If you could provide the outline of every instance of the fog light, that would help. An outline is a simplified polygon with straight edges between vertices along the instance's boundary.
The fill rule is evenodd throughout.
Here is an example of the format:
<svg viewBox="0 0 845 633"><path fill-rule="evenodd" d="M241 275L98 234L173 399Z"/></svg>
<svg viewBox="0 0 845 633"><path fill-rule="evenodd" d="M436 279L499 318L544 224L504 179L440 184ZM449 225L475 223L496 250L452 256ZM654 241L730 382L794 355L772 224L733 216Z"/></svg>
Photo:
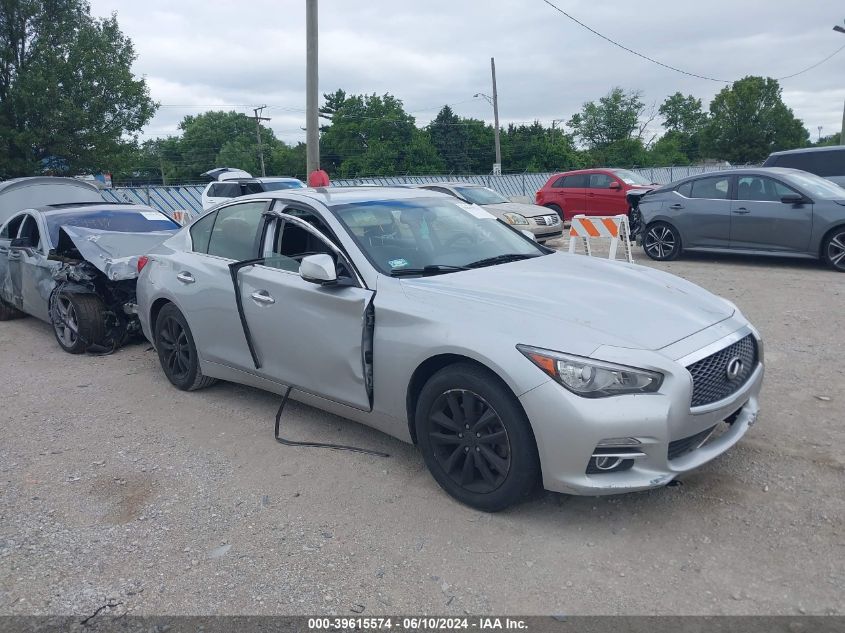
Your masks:
<svg viewBox="0 0 845 633"><path fill-rule="evenodd" d="M641 442L635 438L627 437L629 438L609 438L601 441L596 445L599 447L613 447L636 446L641 445Z"/></svg>
<svg viewBox="0 0 845 633"><path fill-rule="evenodd" d="M594 458L596 468L601 471L609 471L615 469L623 460L619 457L615 457L610 456L606 457L598 457Z"/></svg>

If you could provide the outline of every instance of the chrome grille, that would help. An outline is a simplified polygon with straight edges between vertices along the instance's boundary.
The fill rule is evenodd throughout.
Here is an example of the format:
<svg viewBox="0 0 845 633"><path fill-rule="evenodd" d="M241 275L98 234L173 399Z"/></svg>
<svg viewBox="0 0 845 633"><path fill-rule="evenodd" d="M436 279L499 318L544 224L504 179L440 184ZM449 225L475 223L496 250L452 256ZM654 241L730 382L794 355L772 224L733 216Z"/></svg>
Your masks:
<svg viewBox="0 0 845 633"><path fill-rule="evenodd" d="M554 214L554 215L539 216L535 216L533 219L536 224L542 226L552 226L556 225L560 223L560 219L558 215Z"/></svg>
<svg viewBox="0 0 845 633"><path fill-rule="evenodd" d="M745 384L756 368L758 357L757 343L753 335L749 335L744 338L712 355L698 361L687 367L693 379L692 407L702 406L725 398L736 392ZM735 377L730 378L728 374L728 364L735 359L739 359L742 363L742 368Z"/></svg>

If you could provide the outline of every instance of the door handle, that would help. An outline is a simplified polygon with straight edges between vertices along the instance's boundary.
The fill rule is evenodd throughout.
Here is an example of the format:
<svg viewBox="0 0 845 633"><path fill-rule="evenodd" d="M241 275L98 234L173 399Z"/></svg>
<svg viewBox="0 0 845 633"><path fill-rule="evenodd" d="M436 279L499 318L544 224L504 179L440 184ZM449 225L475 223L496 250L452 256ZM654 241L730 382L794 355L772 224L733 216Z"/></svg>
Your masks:
<svg viewBox="0 0 845 633"><path fill-rule="evenodd" d="M268 305L275 304L275 299L265 290L259 290L251 294L252 299L258 303Z"/></svg>
<svg viewBox="0 0 845 633"><path fill-rule="evenodd" d="M670 206L671 209L683 209L684 207L684 205L677 203Z"/></svg>
<svg viewBox="0 0 845 633"><path fill-rule="evenodd" d="M186 284L190 284L195 282L195 277L194 279L193 275L189 272L184 271L177 274L176 279Z"/></svg>
<svg viewBox="0 0 845 633"><path fill-rule="evenodd" d="M734 213L739 214L749 214L750 212L751 211L744 207L737 208L739 209L734 210Z"/></svg>

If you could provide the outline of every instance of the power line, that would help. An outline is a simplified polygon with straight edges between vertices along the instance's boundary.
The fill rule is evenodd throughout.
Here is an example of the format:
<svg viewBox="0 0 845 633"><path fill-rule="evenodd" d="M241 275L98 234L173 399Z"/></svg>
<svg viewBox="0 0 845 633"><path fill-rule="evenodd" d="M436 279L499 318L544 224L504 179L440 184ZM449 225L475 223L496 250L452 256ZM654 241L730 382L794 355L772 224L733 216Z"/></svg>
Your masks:
<svg viewBox="0 0 845 633"><path fill-rule="evenodd" d="M568 13L549 0L540 0L544 3L590 32L613 45L618 47L634 55L660 66L678 73L697 78L720 83L733 83L733 80L721 79L695 73L678 68L662 62L624 45L599 32ZM778 80L788 79L802 74L809 71L827 61L844 49L845 49L845 44L820 61L797 72L789 75L774 78Z"/></svg>

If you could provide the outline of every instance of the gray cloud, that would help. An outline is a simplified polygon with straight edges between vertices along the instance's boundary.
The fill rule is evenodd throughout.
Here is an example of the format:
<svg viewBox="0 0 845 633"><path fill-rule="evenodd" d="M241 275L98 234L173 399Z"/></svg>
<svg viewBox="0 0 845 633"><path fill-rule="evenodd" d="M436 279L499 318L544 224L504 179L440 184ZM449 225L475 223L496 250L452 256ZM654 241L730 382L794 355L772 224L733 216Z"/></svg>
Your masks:
<svg viewBox="0 0 845 633"><path fill-rule="evenodd" d="M419 2L376 0L354 4L337 0L322 0L320 7L320 92L342 88L351 93L393 93L423 125L447 102L461 115L492 120L489 104L471 95L490 91L489 57L496 56L502 122L568 119L586 101L598 98L615 85L643 91L644 101L658 103L675 91L694 94L706 103L725 85L676 74L618 49L574 24L539 0L456 1L434 0ZM305 34L304 0L243 0L239 3L192 0L92 0L92 10L97 16L116 12L123 31L133 38L139 56L135 71L148 77L153 97L164 105L144 133L152 137L175 133L181 117L217 106L251 113L251 106L268 103L269 126L290 143L304 138ZM605 0L558 0L557 5L612 38L661 61L698 74L733 80L752 73L784 77L814 63L845 43L845 37L831 29L843 16L830 0L805 0L797 12L792 3L775 3L768 0L712 0L707 3ZM820 124L825 135L839 130L845 98L845 50L825 64L801 76L782 81L785 100L815 137Z"/></svg>

